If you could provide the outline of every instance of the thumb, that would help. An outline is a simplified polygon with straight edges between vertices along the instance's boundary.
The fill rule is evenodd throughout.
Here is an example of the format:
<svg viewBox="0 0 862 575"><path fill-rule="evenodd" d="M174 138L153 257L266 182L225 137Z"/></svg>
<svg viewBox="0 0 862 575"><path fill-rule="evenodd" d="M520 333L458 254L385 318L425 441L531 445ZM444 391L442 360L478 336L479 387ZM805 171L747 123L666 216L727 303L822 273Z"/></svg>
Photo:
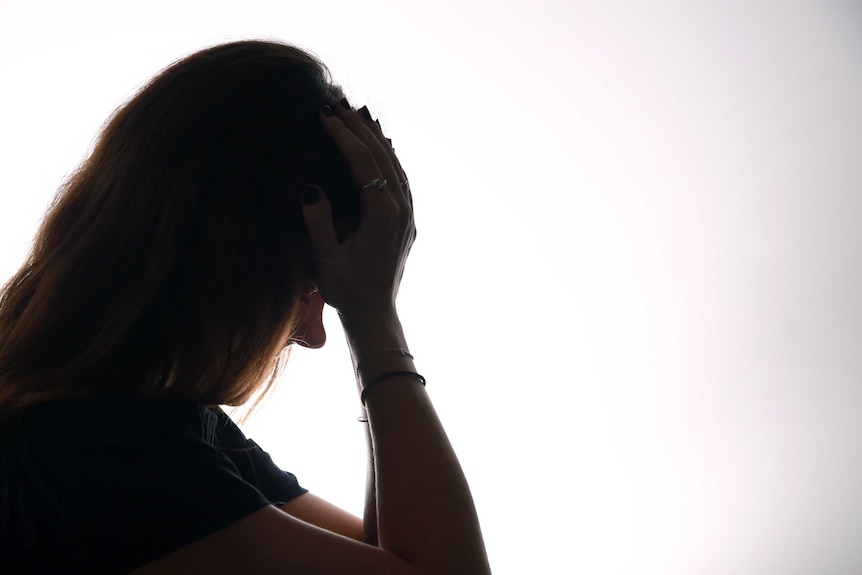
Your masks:
<svg viewBox="0 0 862 575"><path fill-rule="evenodd" d="M314 252L314 257L319 260L330 261L334 260L339 247L333 223L330 205L325 195L318 186L311 184L302 187L301 192L303 217L306 225L306 229Z"/></svg>

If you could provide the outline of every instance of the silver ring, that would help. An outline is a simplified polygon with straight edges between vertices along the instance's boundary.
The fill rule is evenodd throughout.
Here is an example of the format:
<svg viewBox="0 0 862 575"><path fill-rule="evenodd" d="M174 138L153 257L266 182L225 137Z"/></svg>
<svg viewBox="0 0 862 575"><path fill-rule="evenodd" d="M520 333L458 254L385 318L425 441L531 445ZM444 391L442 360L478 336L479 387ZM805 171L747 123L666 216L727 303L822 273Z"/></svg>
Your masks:
<svg viewBox="0 0 862 575"><path fill-rule="evenodd" d="M399 185L403 186L408 185L409 185L409 181L405 181L403 182L399 182Z"/></svg>
<svg viewBox="0 0 862 575"><path fill-rule="evenodd" d="M366 185L361 188L363 190L373 187L375 187L380 190L384 189L387 183L387 179L373 179L370 183Z"/></svg>

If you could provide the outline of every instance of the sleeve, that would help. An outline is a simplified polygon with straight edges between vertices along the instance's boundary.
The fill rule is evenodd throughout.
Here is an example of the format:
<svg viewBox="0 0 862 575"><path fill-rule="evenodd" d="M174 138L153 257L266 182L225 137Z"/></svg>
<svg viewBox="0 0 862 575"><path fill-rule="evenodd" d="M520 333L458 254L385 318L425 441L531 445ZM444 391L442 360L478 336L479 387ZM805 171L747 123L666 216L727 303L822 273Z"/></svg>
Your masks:
<svg viewBox="0 0 862 575"><path fill-rule="evenodd" d="M226 527L270 504L270 500L252 484L244 479L231 459L207 443L189 438L166 441L150 436L126 437L97 437L67 470L67 480L64 486L66 502L58 507L71 512L57 520L69 524L56 526L65 539L62 544L69 556L64 558L74 565L87 564L93 573L125 573L168 554Z"/></svg>
<svg viewBox="0 0 862 575"><path fill-rule="evenodd" d="M247 438L235 423L220 408L214 412L218 417L216 432L216 442L222 452L233 462L243 479L258 489L272 504L277 506L287 502L309 491L300 486L295 475L279 468L273 461L269 454L260 447L254 440Z"/></svg>

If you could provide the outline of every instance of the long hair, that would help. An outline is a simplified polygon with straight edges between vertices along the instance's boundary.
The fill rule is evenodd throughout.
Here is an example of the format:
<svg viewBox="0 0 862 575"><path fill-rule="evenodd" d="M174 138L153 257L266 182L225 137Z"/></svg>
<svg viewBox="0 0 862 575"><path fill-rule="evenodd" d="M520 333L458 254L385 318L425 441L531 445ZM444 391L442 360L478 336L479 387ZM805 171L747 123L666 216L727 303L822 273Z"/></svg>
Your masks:
<svg viewBox="0 0 862 575"><path fill-rule="evenodd" d="M117 391L191 399L211 405L241 405L263 386L267 393L279 372L280 354L297 320L301 287L313 272L298 190L304 183L317 183L327 192L341 237L358 224L358 199L346 163L319 123L318 109L344 96L322 61L295 47L275 42L245 41L210 47L168 66L114 113L102 130L87 158L59 189L42 222L25 263L0 291L0 423L32 405L68 396Z"/></svg>

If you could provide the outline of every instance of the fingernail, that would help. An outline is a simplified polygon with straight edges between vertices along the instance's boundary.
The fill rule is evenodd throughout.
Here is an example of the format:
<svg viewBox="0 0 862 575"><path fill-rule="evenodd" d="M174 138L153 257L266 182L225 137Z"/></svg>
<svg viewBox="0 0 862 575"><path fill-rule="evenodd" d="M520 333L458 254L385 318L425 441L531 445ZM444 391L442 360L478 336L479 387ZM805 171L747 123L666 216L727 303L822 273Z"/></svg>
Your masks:
<svg viewBox="0 0 862 575"><path fill-rule="evenodd" d="M370 121L372 120L372 117L369 110L368 110L367 106L363 106L360 110L361 115L362 115L365 120Z"/></svg>
<svg viewBox="0 0 862 575"><path fill-rule="evenodd" d="M324 115L328 117L330 117L334 115L334 113L330 106L328 104L323 106L321 110Z"/></svg>
<svg viewBox="0 0 862 575"><path fill-rule="evenodd" d="M312 185L306 185L301 188L301 196L303 204L310 205L314 204L319 201L320 195L318 190L316 186Z"/></svg>
<svg viewBox="0 0 862 575"><path fill-rule="evenodd" d="M340 101L341 106L346 110L350 110L351 108L350 104L346 98L342 98Z"/></svg>

